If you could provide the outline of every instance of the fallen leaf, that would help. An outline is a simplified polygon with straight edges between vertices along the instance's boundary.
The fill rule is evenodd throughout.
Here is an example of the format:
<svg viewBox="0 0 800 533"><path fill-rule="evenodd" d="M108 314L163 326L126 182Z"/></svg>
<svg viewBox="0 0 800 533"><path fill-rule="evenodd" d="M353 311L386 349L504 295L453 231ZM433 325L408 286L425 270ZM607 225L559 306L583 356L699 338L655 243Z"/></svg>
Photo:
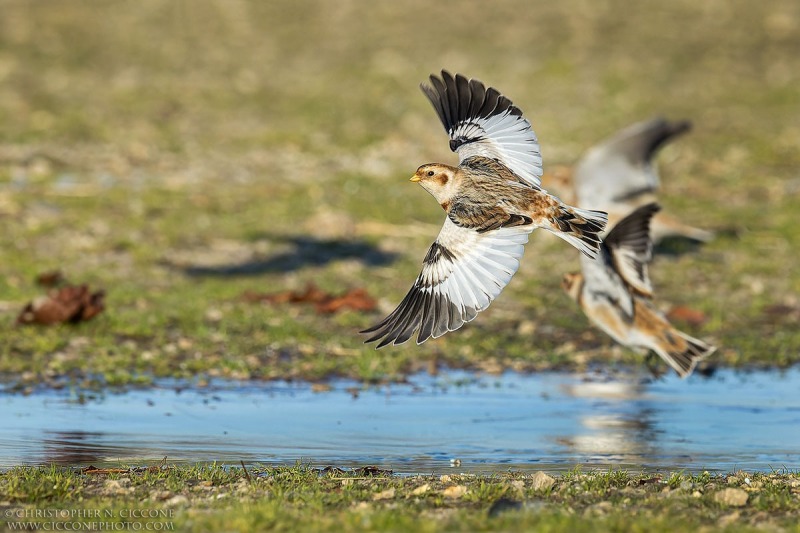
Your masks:
<svg viewBox="0 0 800 533"><path fill-rule="evenodd" d="M700 326L707 322L708 318L702 311L683 306L674 306L667 314L667 318L671 321L683 322L684 323L693 326Z"/></svg>
<svg viewBox="0 0 800 533"><path fill-rule="evenodd" d="M46 287L54 287L66 281L65 278L60 270L51 271L40 273L36 278L36 283L41 286Z"/></svg>
<svg viewBox="0 0 800 533"><path fill-rule="evenodd" d="M104 300L105 293L102 289L91 293L87 285L65 286L51 291L47 296L38 298L27 304L17 318L17 324L41 324L46 325L58 323L76 323L89 320L104 310Z"/></svg>
<svg viewBox="0 0 800 533"><path fill-rule="evenodd" d="M286 303L316 303L326 301L332 297L318 288L312 283L309 283L303 291L284 291L276 293L258 293L251 291L246 291L242 297L245 301L256 303L257 302L273 303L277 304Z"/></svg>
<svg viewBox="0 0 800 533"><path fill-rule="evenodd" d="M377 302L362 288L352 289L338 296L323 291L310 282L303 291L286 291L275 293L259 293L252 291L246 291L242 296L243 300L253 303L269 303L274 304L297 303L312 303L316 305L316 311L321 314L333 313L346 309L361 311L371 311L377 307Z"/></svg>
<svg viewBox="0 0 800 533"><path fill-rule="evenodd" d="M329 300L317 303L316 307L317 313L334 313L343 309L350 309L360 311L371 311L376 308L377 302L367 294L366 290L359 288L351 290L340 296L331 298Z"/></svg>

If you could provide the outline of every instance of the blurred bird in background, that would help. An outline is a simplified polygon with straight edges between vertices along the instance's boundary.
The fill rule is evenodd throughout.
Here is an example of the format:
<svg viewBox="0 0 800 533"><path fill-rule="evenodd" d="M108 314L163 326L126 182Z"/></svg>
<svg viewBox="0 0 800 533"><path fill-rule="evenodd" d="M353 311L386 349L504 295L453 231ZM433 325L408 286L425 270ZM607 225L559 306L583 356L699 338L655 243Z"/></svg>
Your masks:
<svg viewBox="0 0 800 533"><path fill-rule="evenodd" d="M653 350L683 378L689 376L699 362L715 351L715 347L675 329L652 303L652 288L648 272L648 265L652 257L652 241L650 237L650 223L660 208L656 203L652 203L638 208L612 228L604 239L600 254L595 258L581 257L581 273L569 273L564 276L561 284L569 296L577 302L590 321L622 345L640 351Z"/></svg>
<svg viewBox="0 0 800 533"><path fill-rule="evenodd" d="M656 118L651 120L635 123L619 131L609 138L589 149L572 171L560 166L544 176L545 184L567 201L588 209L602 209L609 212L609 229L638 207L657 201L657 194L660 188L660 178L654 159L660 148L670 141L691 130L690 121L669 121L662 118ZM674 216L659 211L651 221L651 238L655 244L667 237L679 237L706 243L715 236L712 232L690 226Z"/></svg>

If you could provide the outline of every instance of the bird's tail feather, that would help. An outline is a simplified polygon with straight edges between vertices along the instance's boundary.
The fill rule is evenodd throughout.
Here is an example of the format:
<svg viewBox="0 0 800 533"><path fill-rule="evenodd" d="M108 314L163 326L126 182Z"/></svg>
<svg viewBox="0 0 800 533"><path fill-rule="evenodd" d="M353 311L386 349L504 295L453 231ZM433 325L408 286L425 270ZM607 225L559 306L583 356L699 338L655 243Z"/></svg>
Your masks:
<svg viewBox="0 0 800 533"><path fill-rule="evenodd" d="M551 226L547 229L573 246L591 258L596 258L602 242L601 234L607 225L608 217L607 212L581 209L562 204L559 208L559 213L550 220Z"/></svg>
<svg viewBox="0 0 800 533"><path fill-rule="evenodd" d="M686 378L691 374L698 363L709 356L716 350L715 346L706 343L674 329L669 334L679 336L686 341L686 346L684 350L680 351L674 350L658 354L679 374L681 378Z"/></svg>

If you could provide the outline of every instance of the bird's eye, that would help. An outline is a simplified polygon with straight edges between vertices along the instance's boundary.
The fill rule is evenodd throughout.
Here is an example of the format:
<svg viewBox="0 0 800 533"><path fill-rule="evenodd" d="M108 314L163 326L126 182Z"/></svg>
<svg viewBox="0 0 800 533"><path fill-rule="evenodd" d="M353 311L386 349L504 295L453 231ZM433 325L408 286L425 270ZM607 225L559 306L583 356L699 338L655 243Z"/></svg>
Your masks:
<svg viewBox="0 0 800 533"><path fill-rule="evenodd" d="M435 175L434 171L430 170L427 172L427 176L431 177Z"/></svg>

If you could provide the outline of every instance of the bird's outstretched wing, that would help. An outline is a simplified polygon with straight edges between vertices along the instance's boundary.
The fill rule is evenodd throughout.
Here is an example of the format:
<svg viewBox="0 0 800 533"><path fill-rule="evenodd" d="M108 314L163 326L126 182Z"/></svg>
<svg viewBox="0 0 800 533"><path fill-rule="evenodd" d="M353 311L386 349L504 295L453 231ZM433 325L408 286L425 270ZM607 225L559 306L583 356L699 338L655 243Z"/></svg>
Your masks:
<svg viewBox="0 0 800 533"><path fill-rule="evenodd" d="M652 242L649 235L649 226L651 218L660 208L657 204L651 203L639 208L619 222L609 233L603 241L600 254L594 259L584 256L580 258L582 270L588 291L584 296L596 300L596 305L604 305L611 304L631 320L634 315L634 305L633 292L649 297L653 295L647 267L652 257Z"/></svg>
<svg viewBox="0 0 800 533"><path fill-rule="evenodd" d="M541 185L542 161L538 141L529 121L522 116L522 111L493 87L486 88L482 82L458 74L454 76L443 70L440 78L434 75L430 76L431 85L421 84L421 88L432 104L450 138L450 149L459 154L460 162L477 155L497 159L532 186L538 189Z"/></svg>
<svg viewBox="0 0 800 533"><path fill-rule="evenodd" d="M653 158L661 146L690 129L692 124L688 121L669 121L662 118L656 118L651 120L635 123L619 131L611 137L590 149L577 165L574 174L574 187L581 207L606 207L615 202L623 202L647 193L654 193L661 187L657 170L653 164Z"/></svg>
<svg viewBox="0 0 800 533"><path fill-rule="evenodd" d="M634 319L634 301L633 296L623 280L610 263L610 258L605 250L594 259L582 255L580 259L581 269L585 282L583 296L586 306L593 309L606 308L607 312L620 317L622 321L629 322ZM601 323L612 319L608 317L596 317Z"/></svg>
<svg viewBox="0 0 800 533"><path fill-rule="evenodd" d="M660 210L660 206L654 202L638 208L615 225L603 241L603 245L610 257L614 268L628 285L637 292L648 297L652 296L652 287L649 277L647 266L652 259L652 240L650 236L650 222L653 216Z"/></svg>
<svg viewBox="0 0 800 533"><path fill-rule="evenodd" d="M371 335L365 342L379 341L378 348L391 344L401 344L410 339L419 328L417 343L420 344L431 337L436 338L450 331L455 330L476 317L477 313L487 308L509 282L517 269L530 233L534 227L528 226L505 227L483 233L473 229L458 226L447 218L441 231L425 257L422 270L411 289L395 310L376 325L361 332Z"/></svg>

